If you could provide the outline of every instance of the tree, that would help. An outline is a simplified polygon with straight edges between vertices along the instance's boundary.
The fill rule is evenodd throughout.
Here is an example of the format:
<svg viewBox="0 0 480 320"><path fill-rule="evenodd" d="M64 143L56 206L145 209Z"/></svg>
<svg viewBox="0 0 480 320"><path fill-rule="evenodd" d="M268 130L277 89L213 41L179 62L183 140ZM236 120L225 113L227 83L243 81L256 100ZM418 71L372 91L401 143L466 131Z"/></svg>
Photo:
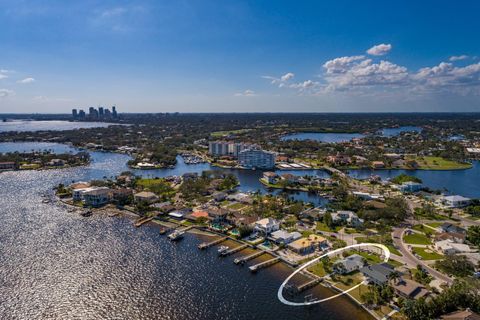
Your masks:
<svg viewBox="0 0 480 320"><path fill-rule="evenodd" d="M323 217L323 221L325 225L326 225L331 229L335 228L334 227L334 224L333 219L330 212L326 212Z"/></svg>
<svg viewBox="0 0 480 320"><path fill-rule="evenodd" d="M472 243L477 246L480 246L480 226L470 226L467 231L467 239Z"/></svg>
<svg viewBox="0 0 480 320"><path fill-rule="evenodd" d="M436 261L435 266L446 273L454 275L458 277L465 277L473 274L475 268L474 264L467 259L467 257L460 255L446 255L444 259L439 261Z"/></svg>

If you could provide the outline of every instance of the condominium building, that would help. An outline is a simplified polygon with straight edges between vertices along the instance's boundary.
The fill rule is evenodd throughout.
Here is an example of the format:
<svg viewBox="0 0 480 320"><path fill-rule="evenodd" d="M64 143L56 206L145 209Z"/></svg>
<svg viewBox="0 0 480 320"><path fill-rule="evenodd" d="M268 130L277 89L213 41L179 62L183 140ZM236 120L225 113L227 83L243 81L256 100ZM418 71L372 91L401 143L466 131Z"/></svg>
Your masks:
<svg viewBox="0 0 480 320"><path fill-rule="evenodd" d="M273 169L275 165L276 153L257 149L247 149L239 152L238 157L238 161L240 165L246 168L265 169Z"/></svg>
<svg viewBox="0 0 480 320"><path fill-rule="evenodd" d="M209 154L216 156L223 156L227 155L237 157L241 151L255 147L256 146L246 143L241 143L222 141L210 141L209 144Z"/></svg>

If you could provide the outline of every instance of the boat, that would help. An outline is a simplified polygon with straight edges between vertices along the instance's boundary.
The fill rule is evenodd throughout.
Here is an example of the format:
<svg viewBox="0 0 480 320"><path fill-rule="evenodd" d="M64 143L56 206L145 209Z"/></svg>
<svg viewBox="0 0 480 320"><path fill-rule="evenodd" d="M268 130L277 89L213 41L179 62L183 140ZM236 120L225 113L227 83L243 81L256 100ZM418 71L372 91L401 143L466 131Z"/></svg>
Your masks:
<svg viewBox="0 0 480 320"><path fill-rule="evenodd" d="M179 240L183 238L185 232L183 231L177 230L168 235L168 238L172 241L174 241Z"/></svg>
<svg viewBox="0 0 480 320"><path fill-rule="evenodd" d="M160 235L163 235L167 233L168 229L164 227L161 227L159 231Z"/></svg>
<svg viewBox="0 0 480 320"><path fill-rule="evenodd" d="M223 245L218 248L218 253L221 254L224 252L225 252L230 249L228 248L230 247Z"/></svg>
<svg viewBox="0 0 480 320"><path fill-rule="evenodd" d="M46 204L50 203L50 200L49 199L45 199L41 201L43 202L42 203Z"/></svg>

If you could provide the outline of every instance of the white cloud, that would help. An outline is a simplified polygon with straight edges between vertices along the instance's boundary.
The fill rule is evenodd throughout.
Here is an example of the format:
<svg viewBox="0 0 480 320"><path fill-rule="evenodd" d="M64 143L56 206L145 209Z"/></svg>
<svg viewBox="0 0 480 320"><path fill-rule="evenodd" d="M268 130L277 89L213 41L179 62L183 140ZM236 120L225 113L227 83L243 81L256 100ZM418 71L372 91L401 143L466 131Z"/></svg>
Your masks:
<svg viewBox="0 0 480 320"><path fill-rule="evenodd" d="M280 87L284 87L287 82L295 77L294 73L288 72L287 73L279 77L279 78L271 76L262 76L262 78L267 79L271 81L271 84L275 84L279 86Z"/></svg>
<svg viewBox="0 0 480 320"><path fill-rule="evenodd" d="M233 94L235 95L233 96L254 96L256 95L255 91L248 89L243 92Z"/></svg>
<svg viewBox="0 0 480 320"><path fill-rule="evenodd" d="M3 79L8 78L8 76L4 74L0 73L0 80Z"/></svg>
<svg viewBox="0 0 480 320"><path fill-rule="evenodd" d="M336 58L328 61L324 63L323 67L326 69L327 74L345 73L345 72L349 70L351 66L354 62L359 60L363 60L365 57L361 55L357 56L348 56Z"/></svg>
<svg viewBox="0 0 480 320"><path fill-rule="evenodd" d="M0 98L5 98L9 96L13 96L15 93L14 91L7 89L0 89Z"/></svg>
<svg viewBox="0 0 480 320"><path fill-rule="evenodd" d="M26 84L35 82L35 79L31 77L27 77L29 78L25 78L21 80L18 80L17 83Z"/></svg>
<svg viewBox="0 0 480 320"><path fill-rule="evenodd" d="M449 61L453 61L451 62L456 61L464 60L470 57L467 55L459 55L457 56L451 56L449 59Z"/></svg>
<svg viewBox="0 0 480 320"><path fill-rule="evenodd" d="M392 48L392 45L390 44L385 44L381 43L383 44L376 45L367 50L367 53L370 55L377 56L381 56L386 54L389 53Z"/></svg>

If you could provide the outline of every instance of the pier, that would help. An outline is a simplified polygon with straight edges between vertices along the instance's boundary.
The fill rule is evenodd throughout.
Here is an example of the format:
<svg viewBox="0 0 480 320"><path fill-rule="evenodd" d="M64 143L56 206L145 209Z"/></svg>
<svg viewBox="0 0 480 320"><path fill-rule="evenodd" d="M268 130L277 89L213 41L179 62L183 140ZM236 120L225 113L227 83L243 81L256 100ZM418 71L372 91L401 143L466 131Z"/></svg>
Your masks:
<svg viewBox="0 0 480 320"><path fill-rule="evenodd" d="M144 218L146 217L142 218L141 218L136 221L134 225L136 226L134 227L139 227L144 224L153 220L155 218L153 217Z"/></svg>
<svg viewBox="0 0 480 320"><path fill-rule="evenodd" d="M246 262L250 260L254 259L264 254L266 252L262 251L258 251L244 257L236 258L234 261L235 264L242 264L242 265Z"/></svg>
<svg viewBox="0 0 480 320"><path fill-rule="evenodd" d="M249 267L249 268L251 272L255 272L259 270L270 266L280 261L280 258L276 257L271 259L260 263Z"/></svg>
<svg viewBox="0 0 480 320"><path fill-rule="evenodd" d="M233 254L242 250L248 247L247 243L239 246L228 250L221 253L221 256L227 256Z"/></svg>
<svg viewBox="0 0 480 320"><path fill-rule="evenodd" d="M302 285L296 286L295 290L297 294L302 292L306 290L316 286L318 284L323 281L323 278L315 278L315 279L308 281Z"/></svg>
<svg viewBox="0 0 480 320"><path fill-rule="evenodd" d="M220 238L210 242L204 242L198 245L198 248L202 250L221 243L222 242L228 239L228 237L223 237L221 238Z"/></svg>

